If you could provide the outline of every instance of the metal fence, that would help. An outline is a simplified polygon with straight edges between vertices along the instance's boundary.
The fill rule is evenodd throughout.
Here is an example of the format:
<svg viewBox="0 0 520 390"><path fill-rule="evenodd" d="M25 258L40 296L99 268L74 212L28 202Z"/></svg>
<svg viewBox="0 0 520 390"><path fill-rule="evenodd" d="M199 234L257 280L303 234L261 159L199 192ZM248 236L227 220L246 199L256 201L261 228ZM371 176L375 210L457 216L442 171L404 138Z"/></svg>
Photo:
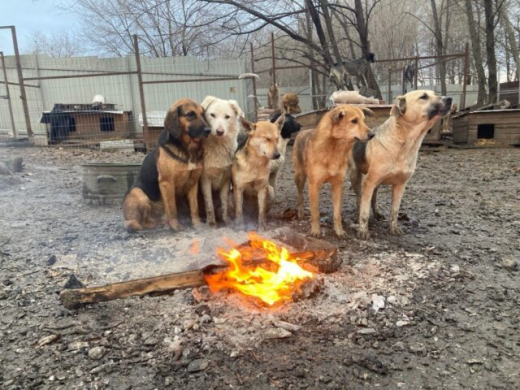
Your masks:
<svg viewBox="0 0 520 390"><path fill-rule="evenodd" d="M0 139L17 139L30 138L35 145L121 147L131 147L138 141L151 144L162 127L162 120L169 106L178 98L192 98L200 102L207 95L213 95L221 98L237 100L244 111L252 118L254 110L251 78L239 79L239 75L250 71L248 61L236 59L205 61L190 57L148 58L139 56L137 36L133 39L137 55L121 58L80 57L76 58L53 58L43 55L21 55L19 59L23 88L20 86L16 56L6 56L0 64L2 71L0 75ZM25 90L26 110L21 90ZM129 138L132 142L125 143Z"/></svg>

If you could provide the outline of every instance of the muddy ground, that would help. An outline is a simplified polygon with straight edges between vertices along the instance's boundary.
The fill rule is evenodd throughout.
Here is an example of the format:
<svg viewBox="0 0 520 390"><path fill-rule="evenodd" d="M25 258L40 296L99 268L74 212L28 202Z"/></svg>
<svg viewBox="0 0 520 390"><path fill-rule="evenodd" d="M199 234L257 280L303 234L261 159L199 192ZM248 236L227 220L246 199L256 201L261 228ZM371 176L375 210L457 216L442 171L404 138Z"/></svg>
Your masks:
<svg viewBox="0 0 520 390"><path fill-rule="evenodd" d="M401 224L405 235L397 238L387 234L388 222L371 223L372 238L366 242L356 240L352 223L354 198L350 189L344 199L344 216L349 238L341 241L332 236L329 196L326 190L322 203L324 239L338 245L344 263L338 272L326 276L323 290L316 298L269 309L234 294L213 296L206 291L180 291L170 296L115 301L70 311L60 305L58 294L73 274L87 286L131 278L137 273L151 275L180 267L192 240L226 235L230 230L172 233L164 229L132 236L122 228L120 207L90 207L81 201L81 163L98 161L141 162L143 154L51 149L0 147L0 158L24 156L24 172L0 176L0 389L350 389L373 388L406 389L520 389L520 289L518 265L520 254L520 149L447 150L421 153L418 168L403 199ZM295 207L295 189L288 163L280 180L279 203L270 214L269 229L285 227L307 233L308 223L278 218L283 210ZM384 189L379 197L384 210L388 211L389 191Z"/></svg>

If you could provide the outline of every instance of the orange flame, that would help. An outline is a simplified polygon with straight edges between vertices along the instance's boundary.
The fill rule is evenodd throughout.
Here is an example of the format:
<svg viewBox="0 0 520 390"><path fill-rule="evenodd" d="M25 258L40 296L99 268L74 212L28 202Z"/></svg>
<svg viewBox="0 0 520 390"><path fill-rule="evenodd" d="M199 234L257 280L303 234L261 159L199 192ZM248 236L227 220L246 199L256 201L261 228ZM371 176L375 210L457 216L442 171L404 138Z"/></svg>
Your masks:
<svg viewBox="0 0 520 390"><path fill-rule="evenodd" d="M206 275L205 278L212 292L217 292L224 289L235 289L246 295L257 297L270 306L278 302L290 300L294 290L304 281L313 277L312 273L301 268L298 264L298 258L292 258L287 249L283 247L279 248L274 242L266 240L255 233L249 233L250 247L240 247L231 249L227 251L221 248L217 248L217 255L229 264L229 270L213 275ZM271 262L265 265L269 268L275 268L275 272L260 266L244 266L244 262L252 262L255 253L263 251L263 258Z"/></svg>

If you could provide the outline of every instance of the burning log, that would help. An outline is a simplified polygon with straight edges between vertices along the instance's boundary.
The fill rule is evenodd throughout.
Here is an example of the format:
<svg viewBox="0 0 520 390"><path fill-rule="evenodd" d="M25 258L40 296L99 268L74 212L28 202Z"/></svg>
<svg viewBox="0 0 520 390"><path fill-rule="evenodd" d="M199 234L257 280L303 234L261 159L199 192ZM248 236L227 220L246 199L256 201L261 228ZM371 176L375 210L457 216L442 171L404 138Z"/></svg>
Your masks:
<svg viewBox="0 0 520 390"><path fill-rule="evenodd" d="M168 274L154 277L144 278L97 287L74 289L68 289L61 292L60 297L62 304L69 309L78 308L87 304L103 302L118 299L122 299L134 296L157 295L166 294L178 289L198 287L207 284L208 280L224 274L230 270L230 266L225 264L212 264L203 268L185 272ZM282 234L275 239L293 248L304 249L300 252L288 252L288 258L305 270L311 272L331 273L337 270L341 264L341 260L337 257L337 248L329 243L291 232ZM250 267L267 266L266 271L274 264L266 256L266 252L253 245L249 241L234 248L238 251L242 250L245 255L243 259L243 266ZM304 283L309 287L317 283ZM304 292L300 295L309 295Z"/></svg>

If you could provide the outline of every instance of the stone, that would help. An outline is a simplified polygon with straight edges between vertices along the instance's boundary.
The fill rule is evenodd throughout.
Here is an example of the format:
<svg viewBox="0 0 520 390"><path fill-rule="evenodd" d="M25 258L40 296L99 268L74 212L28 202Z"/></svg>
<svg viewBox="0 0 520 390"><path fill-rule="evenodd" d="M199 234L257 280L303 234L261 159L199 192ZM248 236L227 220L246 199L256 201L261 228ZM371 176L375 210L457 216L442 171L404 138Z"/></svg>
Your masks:
<svg viewBox="0 0 520 390"><path fill-rule="evenodd" d="M501 264L502 267L507 270L513 272L513 271L517 271L519 267L518 261L516 259L512 258L503 258Z"/></svg>
<svg viewBox="0 0 520 390"><path fill-rule="evenodd" d="M204 370L208 367L209 363L206 359L196 359L189 363L187 370L190 373L194 373L199 372Z"/></svg>
<svg viewBox="0 0 520 390"><path fill-rule="evenodd" d="M264 338L267 339L271 339L286 338L291 336L292 334L291 332L285 329L281 328L268 328L264 333Z"/></svg>
<svg viewBox="0 0 520 390"><path fill-rule="evenodd" d="M99 347L101 346L92 348L88 351L88 355L90 359L95 360L99 360L104 356L105 352L106 352L104 347Z"/></svg>

